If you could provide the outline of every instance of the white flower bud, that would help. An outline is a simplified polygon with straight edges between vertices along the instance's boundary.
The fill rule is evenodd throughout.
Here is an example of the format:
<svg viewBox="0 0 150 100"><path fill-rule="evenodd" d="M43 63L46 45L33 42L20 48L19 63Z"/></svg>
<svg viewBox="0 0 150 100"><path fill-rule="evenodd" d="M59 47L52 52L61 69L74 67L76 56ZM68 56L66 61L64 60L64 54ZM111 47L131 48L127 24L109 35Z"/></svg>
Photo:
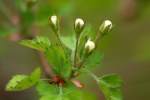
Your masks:
<svg viewBox="0 0 150 100"><path fill-rule="evenodd" d="M109 20L105 20L102 24L99 29L103 34L106 33L110 32L112 28L112 22Z"/></svg>
<svg viewBox="0 0 150 100"><path fill-rule="evenodd" d="M84 19L78 18L75 20L75 27L74 25L75 31L77 33L78 37L83 30L85 25L85 24L83 20Z"/></svg>
<svg viewBox="0 0 150 100"><path fill-rule="evenodd" d="M89 39L88 39L86 43L85 44L85 48L88 52L89 53L95 49L95 43Z"/></svg>
<svg viewBox="0 0 150 100"><path fill-rule="evenodd" d="M59 25L58 17L54 15L52 16L51 16L49 20L50 22L50 24L54 32L57 32L58 30L58 23Z"/></svg>

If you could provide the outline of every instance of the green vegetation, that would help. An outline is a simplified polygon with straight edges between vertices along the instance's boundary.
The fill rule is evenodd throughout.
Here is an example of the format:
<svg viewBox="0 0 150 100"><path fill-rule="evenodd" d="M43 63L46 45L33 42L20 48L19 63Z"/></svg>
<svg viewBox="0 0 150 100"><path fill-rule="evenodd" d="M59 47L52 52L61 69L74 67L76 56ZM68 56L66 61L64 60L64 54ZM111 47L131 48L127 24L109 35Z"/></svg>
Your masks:
<svg viewBox="0 0 150 100"><path fill-rule="evenodd" d="M85 23L83 19L79 18L76 19L74 25L75 34L70 34L72 35L63 37L60 31L60 21L58 17L54 15L50 17L49 21L52 29L56 37L55 41L48 38L50 37L38 36L31 40L23 40L19 43L22 45L37 50L39 53L48 63L47 66L44 61L44 65L40 67L43 69L43 73L46 75L44 78L40 78L41 76L41 72L42 72L40 68L38 68L29 75L17 75L12 78L7 85L6 88L7 91L21 91L33 87L31 86L35 86L40 96L40 100L52 100L50 99L57 100L96 100L94 94L88 92L83 90L82 88L84 88L84 83L82 83L76 78L82 74L87 75L89 74L97 83L99 87L105 96L106 100L123 100L121 89L122 84L122 80L121 79L118 75L114 74L105 75L100 77L91 72L91 70L100 64L102 59L103 55L97 51L98 44L101 39L110 32L112 28L112 24L111 21L107 20L103 22L99 29L98 33L94 34L96 36L92 36L89 34L93 31L84 31L86 30L90 30L90 28L86 27Z"/></svg>

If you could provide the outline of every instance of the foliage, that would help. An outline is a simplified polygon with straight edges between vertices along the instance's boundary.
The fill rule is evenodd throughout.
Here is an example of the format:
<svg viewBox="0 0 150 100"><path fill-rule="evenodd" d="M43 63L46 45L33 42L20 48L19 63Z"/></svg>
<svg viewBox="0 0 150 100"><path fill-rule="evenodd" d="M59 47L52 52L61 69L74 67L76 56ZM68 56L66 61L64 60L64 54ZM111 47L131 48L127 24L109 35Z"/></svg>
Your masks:
<svg viewBox="0 0 150 100"><path fill-rule="evenodd" d="M29 88L36 84L39 80L41 75L41 70L38 68L32 72L31 75L16 75L11 79L7 85L6 90L9 91L21 91Z"/></svg>
<svg viewBox="0 0 150 100"><path fill-rule="evenodd" d="M121 89L120 89L122 85L122 81L120 77L119 76L115 74L110 74L112 75L107 75L103 76L100 78L98 84L99 82L99 87L100 87L103 93L104 93L107 100L122 100L123 98L122 99Z"/></svg>
<svg viewBox="0 0 150 100"><path fill-rule="evenodd" d="M52 27L57 39L56 41L50 41L48 37L43 37L39 36L34 39L30 40L21 40L20 44L36 50L43 53L45 58L51 66L52 72L55 74L52 76L46 77L46 79L40 79L41 73L40 69L39 68L32 72L31 75L17 75L13 77L7 85L6 88L7 91L19 91L27 89L35 85L40 97L40 100L48 100L52 99L57 100L96 100L95 96L91 95L92 94L84 91L82 90L84 89L78 89L83 87L83 84L78 80L76 80L76 77L82 73L82 70L89 74L95 79L106 98L106 100L122 100L122 96L121 91L122 81L120 77L115 74L105 75L99 78L99 77L94 74L90 71L92 67L98 66L101 62L103 55L103 54L98 52L96 49L98 45L97 44L99 39L103 37L105 33L101 33L101 29L98 34L91 34L91 27L88 27L84 28L89 31L83 31L85 24L83 20L78 18L75 22L75 34L73 35L67 36L65 37L60 34L58 25L55 23L59 24L59 20L57 16L53 16L50 20L51 27ZM112 27L109 27L103 23L103 30L107 31L107 32L111 30ZM46 66L48 70L51 67L47 66ZM90 39L90 43L86 41ZM44 64L42 67L45 68ZM85 44L87 45L85 48Z"/></svg>

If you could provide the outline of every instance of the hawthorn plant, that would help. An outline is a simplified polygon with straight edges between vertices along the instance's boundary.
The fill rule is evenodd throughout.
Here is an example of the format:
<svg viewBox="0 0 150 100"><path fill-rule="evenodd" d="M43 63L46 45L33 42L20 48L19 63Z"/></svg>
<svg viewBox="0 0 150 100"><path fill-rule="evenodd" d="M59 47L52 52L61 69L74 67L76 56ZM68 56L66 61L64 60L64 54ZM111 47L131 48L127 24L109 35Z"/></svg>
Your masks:
<svg viewBox="0 0 150 100"><path fill-rule="evenodd" d="M85 27L85 23L82 18L77 18L75 21L74 26L75 34L72 34L68 36L61 36L60 32L59 19L56 15L50 17L49 21L52 29L56 37L55 41L50 41L48 37L41 36L37 36L35 39L31 40L21 40L20 44L36 50L38 51L40 56L43 63L42 70L43 68L43 73L45 73L45 78L41 78L41 75L42 71L40 68L36 68L30 75L16 75L12 77L12 78L7 85L6 88L7 91L21 91L30 88L34 86L38 92L40 96L40 100L92 100L96 100L97 99L90 95L92 95L92 94L85 91L83 91L84 85L84 83L82 83L76 78L82 74L89 75L94 79L103 93L106 99L107 100L121 100L123 99L121 91L122 81L120 77L116 74L111 74L105 75L100 77L91 72L91 69L96 66L98 66L100 62L103 55L97 50L98 44L101 39L110 32L113 26L110 20L106 20L100 25L98 33L94 34L93 33L89 27Z"/></svg>

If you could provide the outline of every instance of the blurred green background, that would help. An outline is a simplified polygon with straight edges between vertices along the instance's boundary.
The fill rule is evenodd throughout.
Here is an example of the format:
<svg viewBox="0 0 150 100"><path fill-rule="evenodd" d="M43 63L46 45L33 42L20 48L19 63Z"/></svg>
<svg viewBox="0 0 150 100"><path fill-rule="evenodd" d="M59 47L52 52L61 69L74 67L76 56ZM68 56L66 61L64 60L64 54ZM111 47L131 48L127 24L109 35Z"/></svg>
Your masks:
<svg viewBox="0 0 150 100"><path fill-rule="evenodd" d="M80 17L84 19L86 23L92 25L93 30L97 31L99 26L103 20L108 19L112 20L114 26L114 30L102 40L99 44L99 50L104 53L104 57L102 63L98 69L95 69L95 73L98 75L102 75L106 73L118 73L122 77L124 81L123 92L124 96L124 100L150 100L150 36L150 0L0 0L0 100L37 100L37 96L36 92L32 89L22 92L10 93L4 91L5 86L8 81L14 74L21 73L27 73L31 72L34 68L40 65L39 60L35 51L31 49L21 46L15 41L22 39L32 38L36 35L46 35L52 38L53 34L48 24L48 17L54 14L60 16L61 22L61 26L62 34L73 34L73 25L75 18ZM97 88L94 81L87 77L84 76L87 90L94 92L98 96L98 100L104 100L104 97L101 93Z"/></svg>

